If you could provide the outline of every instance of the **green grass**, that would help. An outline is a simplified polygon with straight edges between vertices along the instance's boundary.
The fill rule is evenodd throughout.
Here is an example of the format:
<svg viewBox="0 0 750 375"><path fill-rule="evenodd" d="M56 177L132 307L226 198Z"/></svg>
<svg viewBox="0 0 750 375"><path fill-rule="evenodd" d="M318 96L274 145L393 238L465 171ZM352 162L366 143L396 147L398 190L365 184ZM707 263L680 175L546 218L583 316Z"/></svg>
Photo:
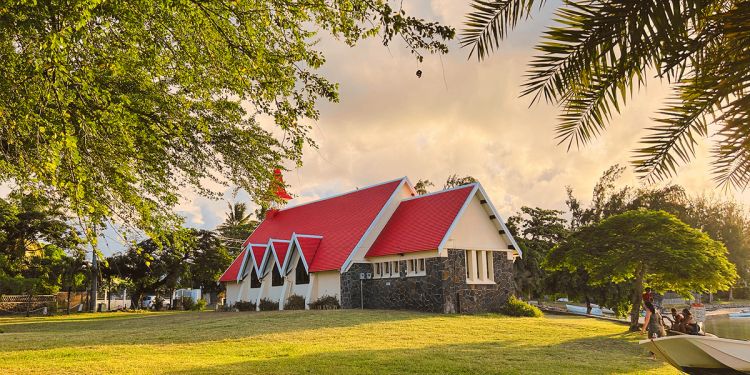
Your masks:
<svg viewBox="0 0 750 375"><path fill-rule="evenodd" d="M0 318L0 374L123 373L141 374L156 373L179 374L208 373L233 374L352 373L384 374L403 373L545 373L601 374L606 373L640 373L669 374L677 372L664 363L650 360L637 343L640 335L628 333L625 325L578 317L513 318L495 315L439 315L410 312L341 310L337 311L302 311L219 313L215 312L83 314L48 318Z"/></svg>

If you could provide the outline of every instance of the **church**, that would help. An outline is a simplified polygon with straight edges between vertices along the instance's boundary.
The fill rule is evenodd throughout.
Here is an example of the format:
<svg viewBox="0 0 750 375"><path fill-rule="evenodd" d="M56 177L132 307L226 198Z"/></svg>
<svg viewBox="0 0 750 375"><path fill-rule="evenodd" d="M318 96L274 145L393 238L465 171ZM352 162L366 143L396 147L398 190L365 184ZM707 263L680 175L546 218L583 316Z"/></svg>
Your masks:
<svg viewBox="0 0 750 375"><path fill-rule="evenodd" d="M418 196L408 177L404 177L292 207L271 211L244 243L242 251L218 280L226 285L226 304L230 306L240 301L249 301L258 306L263 299L277 302L282 311L288 298L295 295L304 298L306 306L323 297L335 297L343 308L400 309L447 313L474 313L499 311L513 292L513 261L523 254L480 183L474 183Z"/></svg>

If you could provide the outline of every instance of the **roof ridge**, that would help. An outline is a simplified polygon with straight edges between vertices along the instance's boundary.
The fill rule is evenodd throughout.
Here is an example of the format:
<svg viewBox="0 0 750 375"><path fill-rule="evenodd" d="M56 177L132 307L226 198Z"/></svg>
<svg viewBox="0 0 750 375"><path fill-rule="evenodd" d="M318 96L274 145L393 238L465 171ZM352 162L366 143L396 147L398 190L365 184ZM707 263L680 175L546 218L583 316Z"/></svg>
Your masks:
<svg viewBox="0 0 750 375"><path fill-rule="evenodd" d="M283 212L314 203L316 203L354 193L377 187L398 181L402 181L408 177L404 176L399 178L366 186L362 188L359 188L342 193L337 194L327 197L299 204L292 207L285 208L278 211Z"/></svg>
<svg viewBox="0 0 750 375"><path fill-rule="evenodd" d="M459 186L447 189L445 189L429 193L421 195L418 195L411 197L403 199L402 202L405 201L413 200L426 197L440 194L457 190L465 188L472 188L479 184L477 181L473 183Z"/></svg>

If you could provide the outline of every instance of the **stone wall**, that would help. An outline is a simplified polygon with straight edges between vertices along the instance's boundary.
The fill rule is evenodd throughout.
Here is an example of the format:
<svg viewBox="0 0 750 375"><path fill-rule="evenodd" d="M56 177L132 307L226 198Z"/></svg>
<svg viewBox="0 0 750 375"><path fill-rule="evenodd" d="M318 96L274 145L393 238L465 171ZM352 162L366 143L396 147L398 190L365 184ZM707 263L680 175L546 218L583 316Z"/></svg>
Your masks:
<svg viewBox="0 0 750 375"><path fill-rule="evenodd" d="M466 284L466 267L464 250L458 249L448 249L448 258L443 258L445 263L445 274L443 288L445 295L444 313L467 313L498 312L503 307L514 290L513 267L513 260L508 260L505 252L493 252L494 279L496 284Z"/></svg>
<svg viewBox="0 0 750 375"><path fill-rule="evenodd" d="M503 306L513 291L512 260L508 260L504 252L493 252L494 275L496 284L486 285L467 284L465 278L465 258L463 250L449 249L447 258L426 258L426 276L405 277L406 261L400 261L400 277L366 280L362 282L365 308L380 309L400 309L430 312L463 313L496 312ZM352 265L349 271L341 275L342 308L360 308L360 273L373 273L373 264L357 263Z"/></svg>

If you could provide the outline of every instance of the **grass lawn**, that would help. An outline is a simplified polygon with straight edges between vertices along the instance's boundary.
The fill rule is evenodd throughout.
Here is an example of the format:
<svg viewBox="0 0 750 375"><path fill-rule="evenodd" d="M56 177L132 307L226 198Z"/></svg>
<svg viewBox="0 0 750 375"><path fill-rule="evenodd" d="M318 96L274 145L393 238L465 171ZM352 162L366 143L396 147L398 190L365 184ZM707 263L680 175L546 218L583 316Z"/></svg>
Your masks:
<svg viewBox="0 0 750 375"><path fill-rule="evenodd" d="M625 325L578 317L512 318L495 315L438 315L411 312L341 310L337 311L299 311L220 313L216 312L83 314L48 318L0 318L0 374L121 373L143 374L154 373L181 374L204 373L234 374L351 373L393 374L398 373L545 373L575 373L579 374L628 373L674 374L679 373L663 362L649 360L636 341L642 336L628 333Z"/></svg>

